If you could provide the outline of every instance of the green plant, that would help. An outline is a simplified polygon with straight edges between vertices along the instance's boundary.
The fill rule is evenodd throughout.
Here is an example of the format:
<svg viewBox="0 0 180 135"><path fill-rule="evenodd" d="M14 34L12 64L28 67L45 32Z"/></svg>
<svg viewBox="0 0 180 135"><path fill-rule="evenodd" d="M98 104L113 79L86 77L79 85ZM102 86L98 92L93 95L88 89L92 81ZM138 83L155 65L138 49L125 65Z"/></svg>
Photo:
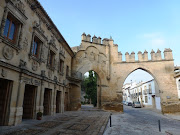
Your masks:
<svg viewBox="0 0 180 135"><path fill-rule="evenodd" d="M84 97L87 104L88 102L88 105L91 101L91 105L92 103L95 107L97 104L97 76L96 72L92 71L89 71L89 75L88 77L84 77L84 79L81 86L83 91L85 91L86 95ZM87 102L86 100L87 98Z"/></svg>
<svg viewBox="0 0 180 135"><path fill-rule="evenodd" d="M37 117L42 117L43 113L42 112L38 112L37 115Z"/></svg>

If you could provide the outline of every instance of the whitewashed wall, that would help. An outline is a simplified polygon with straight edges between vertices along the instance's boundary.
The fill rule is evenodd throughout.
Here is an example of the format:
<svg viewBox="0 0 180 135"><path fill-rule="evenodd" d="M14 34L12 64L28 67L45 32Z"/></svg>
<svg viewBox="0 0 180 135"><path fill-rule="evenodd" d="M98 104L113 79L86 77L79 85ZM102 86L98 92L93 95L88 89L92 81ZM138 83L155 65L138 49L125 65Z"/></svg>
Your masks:
<svg viewBox="0 0 180 135"><path fill-rule="evenodd" d="M178 93L178 97L180 100L180 77L177 77L176 80L177 87Z"/></svg>
<svg viewBox="0 0 180 135"><path fill-rule="evenodd" d="M161 110L161 106L160 101L161 103L160 97L155 97L156 105L156 109Z"/></svg>

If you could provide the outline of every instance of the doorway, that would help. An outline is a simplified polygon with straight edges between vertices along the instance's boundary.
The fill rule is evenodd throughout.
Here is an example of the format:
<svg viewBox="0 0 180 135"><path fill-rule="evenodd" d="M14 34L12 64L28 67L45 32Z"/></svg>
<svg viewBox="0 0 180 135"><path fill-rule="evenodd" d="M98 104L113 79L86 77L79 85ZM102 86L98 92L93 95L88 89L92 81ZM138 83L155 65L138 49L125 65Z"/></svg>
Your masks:
<svg viewBox="0 0 180 135"><path fill-rule="evenodd" d="M69 93L65 92L64 103L64 111L68 111L68 94Z"/></svg>
<svg viewBox="0 0 180 135"><path fill-rule="evenodd" d="M10 98L12 87L12 81L7 80L3 79L0 79L0 126L3 126L8 125L9 116L10 106Z"/></svg>
<svg viewBox="0 0 180 135"><path fill-rule="evenodd" d="M152 107L155 108L156 108L156 106L155 95L152 95Z"/></svg>
<svg viewBox="0 0 180 135"><path fill-rule="evenodd" d="M61 91L57 91L56 100L56 113L60 113L61 111Z"/></svg>
<svg viewBox="0 0 180 135"><path fill-rule="evenodd" d="M47 89L46 87L44 94L44 103L43 101L44 110L43 115L50 115L51 111L51 94L52 90L51 89Z"/></svg>
<svg viewBox="0 0 180 135"><path fill-rule="evenodd" d="M26 84L25 87L24 97L23 106L23 114L22 119L33 119L35 116L35 103L36 91L37 87L35 86Z"/></svg>

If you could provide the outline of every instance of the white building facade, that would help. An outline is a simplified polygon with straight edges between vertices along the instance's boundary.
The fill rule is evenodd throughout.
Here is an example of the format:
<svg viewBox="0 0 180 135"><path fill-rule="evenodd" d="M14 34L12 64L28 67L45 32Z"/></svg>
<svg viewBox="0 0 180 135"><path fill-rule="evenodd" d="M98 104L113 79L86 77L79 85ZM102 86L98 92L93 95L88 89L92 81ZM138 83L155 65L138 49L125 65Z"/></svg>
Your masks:
<svg viewBox="0 0 180 135"><path fill-rule="evenodd" d="M136 86L136 85L135 81L134 83L126 83L123 87L123 101L130 102L132 102L131 91L130 90L131 88Z"/></svg>
<svg viewBox="0 0 180 135"><path fill-rule="evenodd" d="M129 102L138 101L140 102L142 106L146 107L155 108L159 110L161 110L161 103L159 91L158 86L154 79L151 80L146 82L134 83L132 83L128 89L128 91L130 92L127 92L127 89L124 89L123 95L125 91L126 94L125 95L127 95L127 93L130 93L128 94L129 98L126 98L126 100L123 100Z"/></svg>
<svg viewBox="0 0 180 135"><path fill-rule="evenodd" d="M175 70L175 76L177 87L178 95L179 101L180 99L180 67L176 67Z"/></svg>
<svg viewBox="0 0 180 135"><path fill-rule="evenodd" d="M129 90L131 86L131 83L126 83L123 87L123 101L130 102L131 102L130 98L131 99L130 97Z"/></svg>

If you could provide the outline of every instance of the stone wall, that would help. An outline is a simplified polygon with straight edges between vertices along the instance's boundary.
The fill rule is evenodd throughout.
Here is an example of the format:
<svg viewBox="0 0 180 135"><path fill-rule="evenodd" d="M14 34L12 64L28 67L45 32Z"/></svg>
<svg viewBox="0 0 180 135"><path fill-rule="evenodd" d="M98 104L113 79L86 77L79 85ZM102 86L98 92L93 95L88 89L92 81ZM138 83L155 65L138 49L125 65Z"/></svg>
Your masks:
<svg viewBox="0 0 180 135"><path fill-rule="evenodd" d="M174 77L174 63L171 49L164 49L164 59L162 59L161 52L159 49L157 52L151 51L151 59L148 58L148 53L145 49L144 53L138 51L138 60L135 60L135 54L133 51L130 55L128 52L125 55L125 61L122 61L122 53L118 51L118 45L114 43L113 39L108 39L106 38L101 41L100 37L93 36L92 41L91 40L91 35L83 33L82 36L82 40L81 45L73 48L76 54L73 60L73 70L78 71L84 73L90 70L94 70L99 76L101 84L100 85L100 102L101 106L99 107L108 110L114 110L123 111L122 98L122 87L125 80L129 74L138 69L142 69L152 75L156 81L160 90L161 103L162 107L162 112L166 112L171 105L171 103L175 103L179 104L178 100L177 93L176 85ZM170 112L177 112L175 109Z"/></svg>

